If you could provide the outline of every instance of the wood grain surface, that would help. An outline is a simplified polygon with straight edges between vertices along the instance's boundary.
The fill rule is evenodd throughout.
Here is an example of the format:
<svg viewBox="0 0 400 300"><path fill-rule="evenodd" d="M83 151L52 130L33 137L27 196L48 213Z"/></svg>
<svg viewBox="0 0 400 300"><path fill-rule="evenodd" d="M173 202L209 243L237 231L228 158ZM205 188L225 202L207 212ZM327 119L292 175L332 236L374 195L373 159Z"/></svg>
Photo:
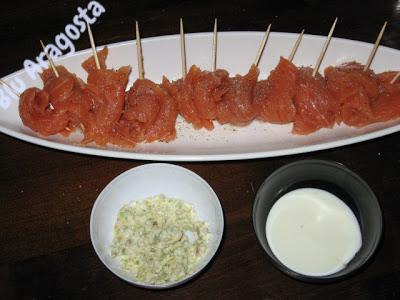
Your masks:
<svg viewBox="0 0 400 300"><path fill-rule="evenodd" d="M292 156L242 161L189 163L178 163L203 177L216 191L224 210L226 227L222 244L214 260L198 277L183 286L165 291L151 291L135 287L117 278L100 262L91 245L89 233L89 219L92 206L100 191L117 175L133 167L148 163L144 161L113 159L63 152L34 145L0 134L1 159L0 184L0 299L7 299L114 299L119 298L142 299L283 299L291 298L400 299L400 132L389 136L345 147ZM251 211L256 191L269 174L285 164L307 158L317 158L341 162L361 176L371 187L378 197L384 216L384 234L376 254L364 268L349 278L330 284L308 284L291 279L273 267L257 240L252 226ZM381 44L400 50L400 1L319 1L315 0L281 1L153 1L122 1L100 0L106 11L92 27L98 45L133 39L134 20L140 21L142 38L178 33L179 17L185 18L185 31L190 32L212 31L213 18L218 17L220 31L251 30L263 31L272 22L272 31L298 32L304 27L309 34L326 34L335 16L340 18L333 36L373 42L384 21L389 23ZM5 1L0 11L0 77L22 68L23 59L32 58L41 51L39 39L49 42L72 20L78 6L86 8L88 1L59 0L49 1ZM83 36L73 44L78 50L90 47L87 37Z"/></svg>

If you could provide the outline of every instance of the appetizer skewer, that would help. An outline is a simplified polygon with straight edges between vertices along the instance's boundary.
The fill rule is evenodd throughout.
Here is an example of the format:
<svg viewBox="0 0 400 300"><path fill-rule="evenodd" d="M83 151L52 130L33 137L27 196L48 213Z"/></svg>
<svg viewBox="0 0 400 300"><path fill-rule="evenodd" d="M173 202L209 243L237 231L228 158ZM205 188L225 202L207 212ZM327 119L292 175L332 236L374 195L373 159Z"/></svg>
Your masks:
<svg viewBox="0 0 400 300"><path fill-rule="evenodd" d="M163 80L163 85L175 100L177 104L179 114L189 123L191 123L195 129L205 128L211 130L214 128L213 123L217 116L217 105L225 91L222 88L222 84L228 77L228 73L224 70L206 71L202 71L194 64L184 78L182 75L182 79L171 83L166 79ZM217 23L215 19L212 45L212 64L211 69L216 69L217 31ZM181 28L180 43L182 44L184 38L183 27L183 22L179 22L182 24ZM182 46L181 55L182 61L186 62L186 54Z"/></svg>
<svg viewBox="0 0 400 300"><path fill-rule="evenodd" d="M270 23L260 44L256 57L247 74L243 75L237 75L226 80L223 85L226 91L222 96L220 101L217 105L217 121L222 124L230 123L230 124L242 126L251 122L257 115L256 105L254 99L254 91L257 83L259 72L257 66L260 60L268 40L271 27Z"/></svg>
<svg viewBox="0 0 400 300"><path fill-rule="evenodd" d="M337 22L337 18L335 18L315 66L313 69L306 67L299 68L299 70L296 84L297 86L293 101L296 110L292 132L296 134L308 134L323 128L329 128L333 127L335 119L334 102L333 98L326 88L326 83L323 77L317 72L325 55L334 31Z"/></svg>
<svg viewBox="0 0 400 300"><path fill-rule="evenodd" d="M163 87L149 80L144 78L144 73L142 49L138 22L136 22L136 39L139 79L135 81L133 85L127 93L125 107L120 120L116 127L116 132L120 138L134 146L134 144L145 141L149 143L157 140L162 141L169 141L175 139L176 135L175 123L177 116L177 111L176 104L174 100Z"/></svg>
<svg viewBox="0 0 400 300"><path fill-rule="evenodd" d="M88 143L93 141L100 146L104 146L110 141L115 142L114 137L114 129L119 120L125 106L126 88L131 70L129 66L120 67L119 70L107 69L106 64L106 60L108 53L108 48L104 47L101 51L97 52L92 33L88 26L89 38L94 55L81 64L88 74L87 83L85 90L85 99L90 105L90 109L85 112L85 116L82 120L84 131L84 143Z"/></svg>
<svg viewBox="0 0 400 300"><path fill-rule="evenodd" d="M296 111L293 100L296 90L296 86L298 74L298 68L291 62L301 42L304 33L304 29L299 35L293 47L288 59L281 57L276 69L272 70L268 78L257 83L254 92L254 103L258 119L265 122L280 124L285 124L293 122L295 118Z"/></svg>
<svg viewBox="0 0 400 300"><path fill-rule="evenodd" d="M374 58L384 31L387 23L385 22L375 42L365 66L355 62L346 63L335 67L328 67L325 71L325 78L329 90L336 100L336 110L335 118L337 123L345 122L346 125L359 127L367 125L374 122L375 118L372 106L379 93L379 85L376 79L376 75L369 68Z"/></svg>
<svg viewBox="0 0 400 300"><path fill-rule="evenodd" d="M56 66L50 57L49 57L42 41L40 42L49 61L51 68L47 69L40 75L44 86L42 90L35 88L28 89L21 94L19 108L21 118L24 124L39 133L46 136L58 133L67 135L80 124L82 110L85 102L81 101L84 83L73 74L71 74L64 66Z"/></svg>

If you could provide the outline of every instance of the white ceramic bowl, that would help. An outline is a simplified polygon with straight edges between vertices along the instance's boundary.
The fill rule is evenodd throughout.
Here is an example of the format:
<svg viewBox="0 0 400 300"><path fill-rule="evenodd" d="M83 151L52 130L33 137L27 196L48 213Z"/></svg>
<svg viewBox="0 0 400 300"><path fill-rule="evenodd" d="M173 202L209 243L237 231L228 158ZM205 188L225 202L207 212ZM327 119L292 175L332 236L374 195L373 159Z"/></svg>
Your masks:
<svg viewBox="0 0 400 300"><path fill-rule="evenodd" d="M224 221L222 207L216 194L206 181L196 174L184 168L170 164L155 163L140 166L129 170L123 173L110 182L99 195L93 207L90 222L90 233L93 246L100 259L110 271L122 279L135 285L147 288L162 289L176 286L188 281L200 272L210 261L215 254L220 244L223 233ZM110 248L113 237L113 228L118 212L123 205L157 195L163 194L167 197L180 199L193 205L199 220L206 221L211 235L209 242L209 251L199 264L195 272L175 282L161 285L151 285L137 281L127 272L121 269L118 259L111 257Z"/></svg>

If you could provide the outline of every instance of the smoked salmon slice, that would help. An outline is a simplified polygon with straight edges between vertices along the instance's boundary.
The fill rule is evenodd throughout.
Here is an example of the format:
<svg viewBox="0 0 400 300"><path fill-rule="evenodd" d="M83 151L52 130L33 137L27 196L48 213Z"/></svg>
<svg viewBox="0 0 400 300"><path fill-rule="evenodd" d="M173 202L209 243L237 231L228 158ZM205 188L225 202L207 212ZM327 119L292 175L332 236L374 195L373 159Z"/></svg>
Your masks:
<svg viewBox="0 0 400 300"><path fill-rule="evenodd" d="M97 56L99 61L100 69L107 69L106 62L106 61L108 54L108 48L106 45L103 49L97 52ZM87 73L91 73L92 71L97 70L97 67L95 61L94 56L90 56L89 58L82 63L82 67L86 70Z"/></svg>
<svg viewBox="0 0 400 300"><path fill-rule="evenodd" d="M42 135L47 136L62 132L68 126L69 120L67 113L57 111L52 108L49 95L46 91L35 88L29 88L22 93L20 97L19 107L19 111L23 124Z"/></svg>
<svg viewBox="0 0 400 300"><path fill-rule="evenodd" d="M226 90L221 99L217 105L217 121L222 124L229 123L235 125L246 125L254 119L256 115L256 111L253 102L253 91L256 85L259 72L256 66L252 65L248 73L243 76L239 75L224 81L222 85L223 90Z"/></svg>
<svg viewBox="0 0 400 300"><path fill-rule="evenodd" d="M178 106L178 111L188 123L191 123L195 129L205 128L211 130L214 128L213 121L217 116L217 105L221 100L221 98L225 91L222 87L224 81L228 80L228 73L223 70L216 70L215 72L201 71L197 66L193 65L184 79L176 82L168 84L167 82L164 83L172 96L174 97Z"/></svg>
<svg viewBox="0 0 400 300"><path fill-rule="evenodd" d="M151 81L146 79L141 80L136 80L127 95L126 107L122 118L124 121L125 125L130 126L130 130L139 130L139 132L132 132L135 138L143 136L146 142L163 141L172 141L176 136L175 124L177 116L177 106L174 100L165 89ZM132 125L128 125L130 121L134 123Z"/></svg>
<svg viewBox="0 0 400 300"><path fill-rule="evenodd" d="M69 73L63 66L56 66L60 77L56 77L51 69L46 69L41 75L44 85L43 90L36 89L27 89L21 96L19 107L20 115L24 124L33 130L45 136L60 133L67 135L79 124L81 118L80 113L82 106L81 96L84 83L73 74Z"/></svg>
<svg viewBox="0 0 400 300"><path fill-rule="evenodd" d="M293 129L293 133L303 135L311 133L323 128L329 128L333 127L335 120L335 100L329 92L326 86L326 83L323 77L318 73L314 78L312 75L313 70L310 68L300 68L299 73L297 89L294 98L294 103L296 110L296 112Z"/></svg>
<svg viewBox="0 0 400 300"><path fill-rule="evenodd" d="M395 81L394 83L390 83L397 73L392 71L382 73L378 74L377 77L379 88L379 94L375 101L372 104L372 109L374 116L374 120L377 122L382 122L400 118L400 80Z"/></svg>
<svg viewBox="0 0 400 300"><path fill-rule="evenodd" d="M125 105L125 100L126 94L125 92L129 77L130 71L130 66L122 67L117 70L106 69L105 61L108 51L106 46L99 54L101 69L93 68L93 56L81 64L88 72L87 84L85 88L85 96L92 105L86 117L82 122L84 126L84 143L88 143L93 141L100 146L105 146L109 140L109 136L113 133L113 129L120 118Z"/></svg>
<svg viewBox="0 0 400 300"><path fill-rule="evenodd" d="M267 80L259 81L256 85L254 92L254 103L257 115L258 118L265 122L280 124L284 124L293 122L295 117L296 111L293 99L296 91L298 72L298 68L286 59L281 57L278 65L270 74Z"/></svg>
<svg viewBox="0 0 400 300"><path fill-rule="evenodd" d="M336 122L339 123L344 122L346 125L358 127L364 126L374 122L374 118L371 104L378 94L378 85L374 73L370 70L364 71L361 64L355 62L351 62L335 67L328 67L325 71L325 77L329 91L332 93L336 101Z"/></svg>

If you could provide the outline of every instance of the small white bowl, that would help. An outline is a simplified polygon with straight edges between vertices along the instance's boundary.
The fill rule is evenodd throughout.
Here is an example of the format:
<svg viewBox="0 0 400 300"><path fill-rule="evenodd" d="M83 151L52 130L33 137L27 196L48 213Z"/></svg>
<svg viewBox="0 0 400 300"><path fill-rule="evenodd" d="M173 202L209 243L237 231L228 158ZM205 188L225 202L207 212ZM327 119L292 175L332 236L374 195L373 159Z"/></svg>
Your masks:
<svg viewBox="0 0 400 300"><path fill-rule="evenodd" d="M122 279L137 286L153 289L163 289L173 287L187 282L200 272L210 261L215 254L220 244L223 235L224 221L222 207L216 194L206 181L196 174L184 168L170 164L155 163L140 166L129 170L123 173L110 182L99 195L92 209L90 223L90 233L93 246L100 259L109 270ZM117 215L121 207L133 201L138 201L164 193L166 197L179 199L191 204L197 213L198 219L207 222L211 237L208 243L209 250L194 273L187 276L178 281L160 285L152 285L137 281L127 272L121 269L118 259L111 257L110 248L113 237L113 230Z"/></svg>

